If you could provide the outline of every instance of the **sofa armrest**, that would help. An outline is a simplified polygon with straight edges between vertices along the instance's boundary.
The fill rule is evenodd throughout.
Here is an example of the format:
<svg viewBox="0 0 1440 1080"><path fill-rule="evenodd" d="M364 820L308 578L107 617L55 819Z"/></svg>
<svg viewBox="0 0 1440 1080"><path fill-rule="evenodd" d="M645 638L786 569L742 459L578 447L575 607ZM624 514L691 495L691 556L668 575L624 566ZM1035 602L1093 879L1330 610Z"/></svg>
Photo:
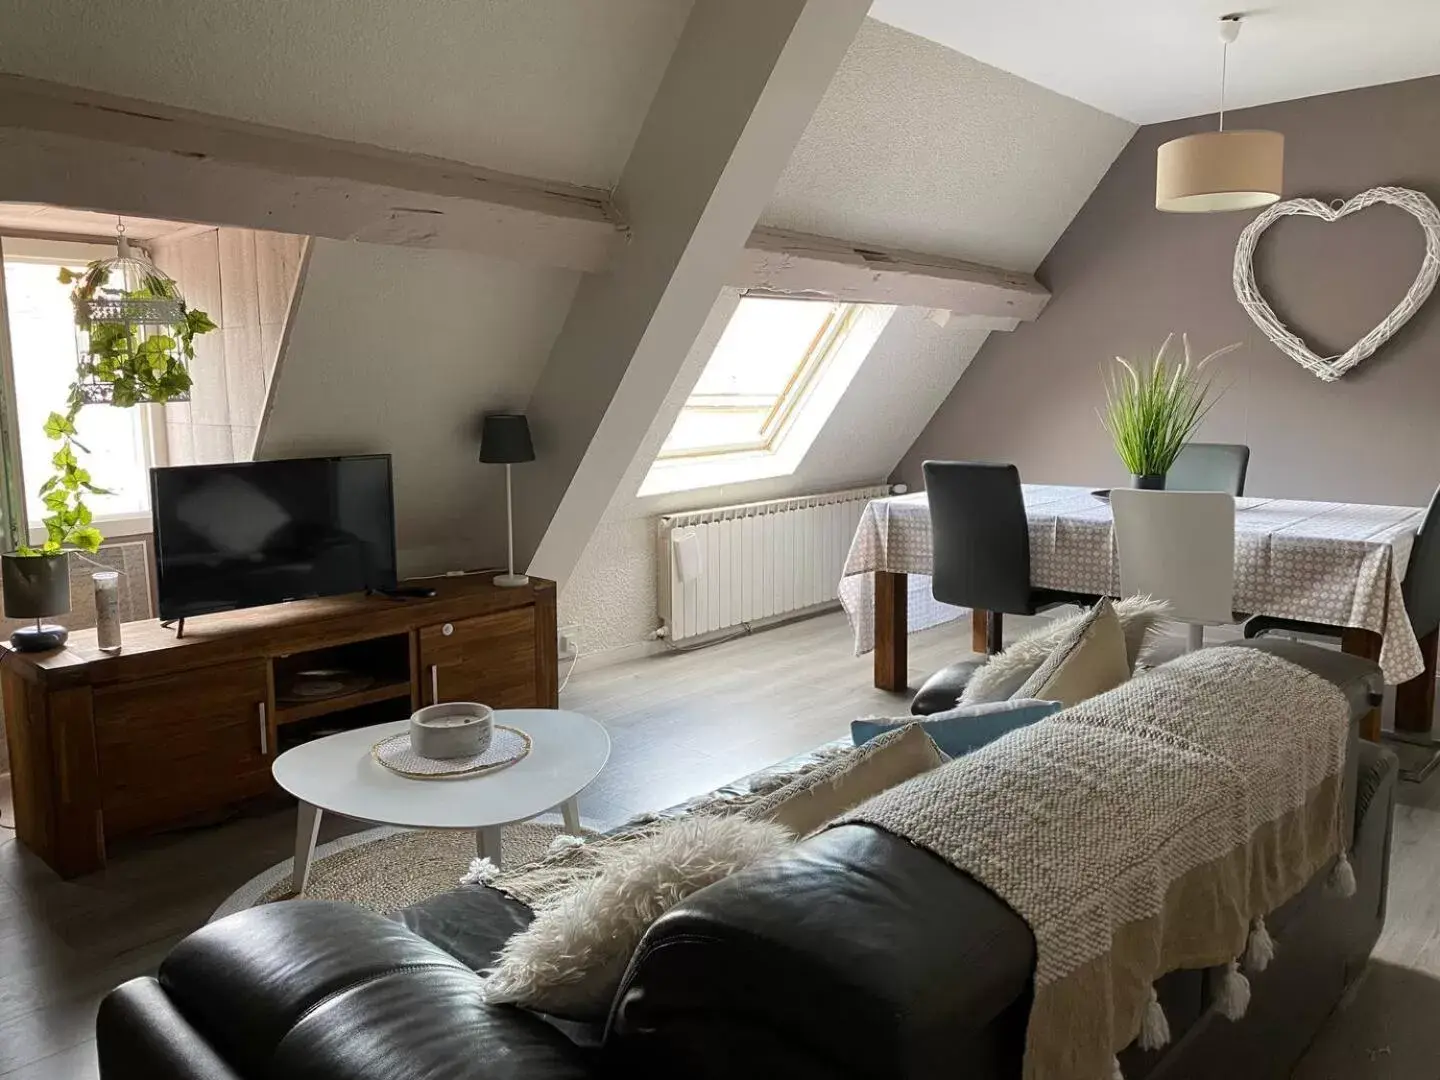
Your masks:
<svg viewBox="0 0 1440 1080"><path fill-rule="evenodd" d="M237 1074L181 1015L153 977L133 978L102 999L96 1022L100 1074L103 1080L241 1080Z"/></svg>
<svg viewBox="0 0 1440 1080"><path fill-rule="evenodd" d="M181 942L163 962L154 987L122 987L106 999L98 1032L104 1080L146 1076L192 1080L230 1080L231 1075L279 1080L391 1080L452 1075L458 1061L475 1080L592 1080L591 1057L549 1024L516 1008L486 1006L481 999L480 977L466 965L397 922L348 905L293 900L251 909L204 927Z"/></svg>
<svg viewBox="0 0 1440 1080"><path fill-rule="evenodd" d="M748 1074L746 1063L766 1062L766 1075L833 1080L840 1077L928 1078L953 1075L957 1060L975 1078L1018 1073L1034 958L1034 940L1026 924L991 893L928 852L872 827L854 824L823 832L784 855L703 889L659 918L636 951L614 1006L605 1049L623 1063L622 1074L710 1080Z"/></svg>
<svg viewBox="0 0 1440 1080"><path fill-rule="evenodd" d="M1358 747L1355 815L1351 859L1355 871L1358 889L1355 901L1374 913L1374 932L1376 939L1385 917L1388 895L1389 871L1398 780L1398 761L1392 750L1377 744L1362 742ZM1365 949L1366 954L1374 943L1373 938Z"/></svg>

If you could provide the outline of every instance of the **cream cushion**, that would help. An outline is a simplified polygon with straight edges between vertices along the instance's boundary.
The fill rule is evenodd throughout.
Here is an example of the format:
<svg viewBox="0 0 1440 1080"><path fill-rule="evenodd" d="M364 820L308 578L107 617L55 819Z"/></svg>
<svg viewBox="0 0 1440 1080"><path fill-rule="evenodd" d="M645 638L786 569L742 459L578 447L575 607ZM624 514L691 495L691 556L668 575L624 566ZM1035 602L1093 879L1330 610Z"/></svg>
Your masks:
<svg viewBox="0 0 1440 1080"><path fill-rule="evenodd" d="M1067 708L1105 692L1129 680L1131 672L1123 629L1110 600L1102 599L1086 616L1076 624L1046 660L1015 693L1016 698L1036 698L1060 702Z"/></svg>
<svg viewBox="0 0 1440 1080"><path fill-rule="evenodd" d="M836 817L876 795L940 765L947 760L917 722L871 740L796 779L746 810L747 818L774 822L799 837L808 836Z"/></svg>
<svg viewBox="0 0 1440 1080"><path fill-rule="evenodd" d="M1055 619L1015 641L1002 652L992 657L972 673L959 698L961 705L1004 700L1017 696L1017 691L1088 615L1088 610ZM1124 633L1129 666L1133 671L1151 634L1166 622L1170 609L1168 602L1137 595L1114 602L1113 606Z"/></svg>

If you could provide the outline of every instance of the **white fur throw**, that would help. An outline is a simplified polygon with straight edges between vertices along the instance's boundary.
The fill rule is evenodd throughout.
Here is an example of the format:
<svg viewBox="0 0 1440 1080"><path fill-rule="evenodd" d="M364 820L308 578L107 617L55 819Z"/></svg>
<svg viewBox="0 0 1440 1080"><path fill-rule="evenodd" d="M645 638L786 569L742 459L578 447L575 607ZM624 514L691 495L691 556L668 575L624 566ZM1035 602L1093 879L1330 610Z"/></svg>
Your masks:
<svg viewBox="0 0 1440 1080"><path fill-rule="evenodd" d="M961 705L1006 700L1014 695L1089 612L1083 610L1054 620L1019 639L974 671L959 700ZM1139 595L1115 601L1113 605L1124 635L1128 659L1132 672L1150 634L1167 619L1170 609L1168 602Z"/></svg>
<svg viewBox="0 0 1440 1080"><path fill-rule="evenodd" d="M653 921L685 897L792 845L793 836L778 825L735 817L692 816L667 824L652 835L604 848L597 846L598 876L541 904L531 925L508 940L482 987L487 1003L513 1003L562 1017L604 1020L634 950Z"/></svg>

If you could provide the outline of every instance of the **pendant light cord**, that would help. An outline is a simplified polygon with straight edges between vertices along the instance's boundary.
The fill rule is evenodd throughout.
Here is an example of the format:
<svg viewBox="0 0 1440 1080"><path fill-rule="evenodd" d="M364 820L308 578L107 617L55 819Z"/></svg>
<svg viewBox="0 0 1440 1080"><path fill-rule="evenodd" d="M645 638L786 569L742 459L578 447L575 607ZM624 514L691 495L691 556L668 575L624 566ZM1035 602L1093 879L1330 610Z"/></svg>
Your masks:
<svg viewBox="0 0 1440 1080"><path fill-rule="evenodd" d="M1226 102L1226 88L1228 69L1228 57L1229 41L1224 41L1222 45L1222 65L1219 110L1219 131L1223 133L1224 129Z"/></svg>

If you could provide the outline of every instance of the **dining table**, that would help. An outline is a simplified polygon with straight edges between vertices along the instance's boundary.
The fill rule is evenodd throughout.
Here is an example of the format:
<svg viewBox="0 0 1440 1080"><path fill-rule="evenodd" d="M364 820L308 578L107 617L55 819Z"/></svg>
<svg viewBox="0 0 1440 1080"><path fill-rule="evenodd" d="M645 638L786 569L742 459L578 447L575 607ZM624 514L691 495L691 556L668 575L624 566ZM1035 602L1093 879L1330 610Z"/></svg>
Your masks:
<svg viewBox="0 0 1440 1080"><path fill-rule="evenodd" d="M1419 734L1430 731L1435 689L1437 632L1417 641L1403 602L1401 585L1423 512L1422 508L1258 497L1236 498L1234 610L1250 615L1271 615L1337 627L1343 650L1377 661L1388 684L1396 685L1396 730ZM984 653L984 613L941 604L930 595L932 544L929 508L924 491L872 500L863 512L843 570L838 592L854 633L856 656L874 650L874 686L893 692L907 689L907 634L971 614L973 651ZM1119 563L1110 504L1103 491L1077 486L1022 484L1028 527L1033 586L1104 596L1119 596Z"/></svg>

